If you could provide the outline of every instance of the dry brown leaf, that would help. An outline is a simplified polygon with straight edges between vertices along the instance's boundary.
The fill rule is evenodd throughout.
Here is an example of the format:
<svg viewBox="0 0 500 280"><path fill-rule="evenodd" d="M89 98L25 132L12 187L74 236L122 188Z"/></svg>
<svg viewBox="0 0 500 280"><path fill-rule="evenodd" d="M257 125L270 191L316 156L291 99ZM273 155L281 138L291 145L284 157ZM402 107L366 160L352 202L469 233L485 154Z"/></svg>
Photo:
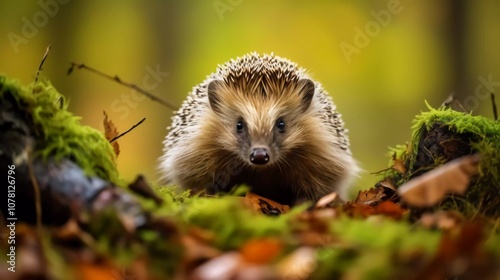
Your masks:
<svg viewBox="0 0 500 280"><path fill-rule="evenodd" d="M289 211L289 205L283 205L274 201L260 196L250 192L249 191L243 199L244 204L249 208L254 210L254 211L269 215L277 215L285 213Z"/></svg>
<svg viewBox="0 0 500 280"><path fill-rule="evenodd" d="M348 215L354 217L360 217L365 218L374 214L375 212L375 208L367 204L361 203L357 203L347 202L343 207L343 211Z"/></svg>
<svg viewBox="0 0 500 280"><path fill-rule="evenodd" d="M391 167L392 169L397 171L397 172L401 174L405 174L407 170L404 163L401 159L396 158L396 153L395 151L392 157L393 161L393 165Z"/></svg>
<svg viewBox="0 0 500 280"><path fill-rule="evenodd" d="M452 193L463 194L467 189L472 176L478 174L479 155L470 155L456 159L445 164L407 182L398 189L398 193L401 198L410 205L418 207L427 207L432 206L441 201L447 194Z"/></svg>
<svg viewBox="0 0 500 280"><path fill-rule="evenodd" d="M118 131L114 124L111 120L108 119L108 114L104 111L103 110L104 117L103 121L104 129L104 133L107 140L110 141L119 135ZM117 141L113 141L111 144L114 150L116 156L118 156L120 152L120 150L119 145Z"/></svg>
<svg viewBox="0 0 500 280"><path fill-rule="evenodd" d="M330 228L330 222L332 218L337 217L340 209L332 208L321 208L319 209L314 209L310 211L306 211L297 216L297 218L299 221L307 224L309 230L320 233L328 233Z"/></svg>
<svg viewBox="0 0 500 280"><path fill-rule="evenodd" d="M397 220L401 219L406 212L407 212L407 210L402 208L398 205L395 203L391 201L384 201L374 207L374 215L382 215L390 217Z"/></svg>
<svg viewBox="0 0 500 280"><path fill-rule="evenodd" d="M393 180L387 179L380 181L374 186L377 188L383 188L383 192L385 195L385 200L389 200L395 197L397 193L397 188L392 181Z"/></svg>
<svg viewBox="0 0 500 280"><path fill-rule="evenodd" d="M368 190L360 191L359 190L358 195L354 201L354 203L364 204L369 205L375 205L381 202L383 197L385 197L385 195L382 188L371 188Z"/></svg>
<svg viewBox="0 0 500 280"><path fill-rule="evenodd" d="M240 251L245 261L250 263L257 264L266 264L270 262L278 256L282 252L283 246L282 242L275 238L260 238L258 239L253 239L249 240L241 247Z"/></svg>
<svg viewBox="0 0 500 280"><path fill-rule="evenodd" d="M324 246L329 246L338 240L330 233L322 233L315 231L309 230L301 232L297 235L297 239L301 245L306 246L311 246L316 247L321 246L326 247Z"/></svg>

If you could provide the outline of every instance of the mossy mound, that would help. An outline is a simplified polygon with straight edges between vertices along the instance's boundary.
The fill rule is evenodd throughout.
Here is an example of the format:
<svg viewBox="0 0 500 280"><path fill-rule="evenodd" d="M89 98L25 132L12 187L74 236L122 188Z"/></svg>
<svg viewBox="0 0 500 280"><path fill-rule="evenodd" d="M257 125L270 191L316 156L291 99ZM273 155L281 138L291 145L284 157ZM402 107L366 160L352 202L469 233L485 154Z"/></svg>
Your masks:
<svg viewBox="0 0 500 280"><path fill-rule="evenodd" d="M456 111L449 108L443 108L435 109L428 106L429 111L422 113L415 118L413 126L412 139L410 144L406 146L399 146L391 151L393 158L389 164L394 167L395 161L401 161L404 165L406 171L402 173L390 168L383 176L389 179L398 187L409 180L452 160L465 155L480 154L479 176L473 179L468 191L464 196L451 196L439 205L440 209L457 209L465 214L474 214L478 212L497 217L500 215L500 122L483 117Z"/></svg>
<svg viewBox="0 0 500 280"><path fill-rule="evenodd" d="M79 125L79 118L67 110L68 104L63 96L56 91L49 82L43 81L36 82L24 87L17 81L0 75L0 106L12 112L29 126L29 134L36 139L33 149L33 156L45 159L50 159L55 161L66 158L74 162L89 175L94 175L117 184L121 184L116 167L115 155L111 146L104 136L102 132L88 126Z"/></svg>

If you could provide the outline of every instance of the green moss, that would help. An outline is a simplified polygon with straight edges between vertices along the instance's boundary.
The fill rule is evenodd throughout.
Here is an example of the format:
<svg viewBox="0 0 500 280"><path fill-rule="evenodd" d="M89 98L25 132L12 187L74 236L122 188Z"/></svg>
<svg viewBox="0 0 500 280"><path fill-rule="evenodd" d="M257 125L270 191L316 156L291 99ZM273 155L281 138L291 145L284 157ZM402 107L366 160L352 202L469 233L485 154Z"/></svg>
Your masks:
<svg viewBox="0 0 500 280"><path fill-rule="evenodd" d="M164 205L154 211L155 215L167 216L175 218L187 226L193 225L216 232L214 243L216 247L226 250L235 249L242 245L248 239L267 236L275 236L286 239L291 237L291 229L289 225L291 219L304 210L306 206L294 208L294 210L284 215L276 216L257 215L242 205L243 203L242 197L228 196L211 198L194 196L189 197L187 192L177 193L173 187L157 187L158 191L165 201Z"/></svg>
<svg viewBox="0 0 500 280"><path fill-rule="evenodd" d="M364 221L345 217L335 220L331 223L332 231L337 242L333 245L322 246L315 255L318 265L312 279L340 278L367 279L389 279L403 265L403 261L397 258L415 251L427 258L431 258L437 249L441 235L440 232L422 229L403 221L393 221L383 217L373 217Z"/></svg>
<svg viewBox="0 0 500 280"><path fill-rule="evenodd" d="M80 118L75 116L67 110L68 104L63 96L56 91L49 82L41 81L25 86L20 85L18 81L10 79L4 76L0 76L0 106L6 102L12 102L12 109L17 115L25 120L30 127L30 132L35 139L34 155L44 159L59 160L63 158L67 158L73 161L89 175L94 175L115 183L121 184L116 167L115 155L111 146L104 136L102 132L79 123Z"/></svg>
<svg viewBox="0 0 500 280"><path fill-rule="evenodd" d="M421 229L404 221L394 221L384 218L375 216L372 218L361 220L346 218L340 219L332 223L333 232L342 240L342 243L374 250L389 250L393 251L398 250L421 249L426 252L433 253L437 246L440 237L440 233Z"/></svg>

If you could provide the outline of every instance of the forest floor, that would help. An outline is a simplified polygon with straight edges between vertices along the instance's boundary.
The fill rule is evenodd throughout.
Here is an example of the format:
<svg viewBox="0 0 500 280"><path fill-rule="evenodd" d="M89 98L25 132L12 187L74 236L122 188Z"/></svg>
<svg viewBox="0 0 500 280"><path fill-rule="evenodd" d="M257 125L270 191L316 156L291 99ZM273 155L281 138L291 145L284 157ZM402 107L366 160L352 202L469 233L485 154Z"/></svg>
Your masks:
<svg viewBox="0 0 500 280"><path fill-rule="evenodd" d="M454 110L447 105L436 109L430 107L415 118L412 140L391 150L388 168L379 172L380 181L358 194L352 201L343 201L333 192L316 202L290 208L253 193L245 185L228 194L213 196L181 192L172 186L153 186L139 174L134 182L123 182L115 167L120 148L115 138L120 135L106 115L104 132L78 124L78 118L68 111L65 98L45 80L25 86L12 79L0 76L0 170L7 181L5 202L1 203L0 279L289 279L500 279L500 123L496 120Z"/></svg>

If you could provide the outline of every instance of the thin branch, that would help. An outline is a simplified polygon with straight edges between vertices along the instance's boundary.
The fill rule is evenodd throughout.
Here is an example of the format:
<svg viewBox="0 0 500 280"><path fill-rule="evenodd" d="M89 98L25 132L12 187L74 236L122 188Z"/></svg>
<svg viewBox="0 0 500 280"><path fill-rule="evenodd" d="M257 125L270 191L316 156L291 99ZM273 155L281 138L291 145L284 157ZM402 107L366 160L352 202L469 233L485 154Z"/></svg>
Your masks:
<svg viewBox="0 0 500 280"><path fill-rule="evenodd" d="M36 73L35 82L39 81L38 80L39 75L42 69L42 67L47 57L51 47L49 44L48 47L46 49L45 53L43 57Z"/></svg>
<svg viewBox="0 0 500 280"><path fill-rule="evenodd" d="M177 110L177 107L170 103L150 93L144 89L132 83L129 83L122 80L117 76L111 76L91 67L87 66L84 64L79 64L71 62L71 66L67 72L68 75L72 73L74 69L84 69L88 71L110 80L114 81L124 86L132 89L147 97L153 101L160 103L168 108L173 110Z"/></svg>
<svg viewBox="0 0 500 280"><path fill-rule="evenodd" d="M497 121L498 119L497 108L495 100L495 97L494 93L490 93L491 100L493 109L494 120Z"/></svg>
<svg viewBox="0 0 500 280"><path fill-rule="evenodd" d="M111 143L116 140L128 133L132 130L134 129L141 124L147 119L145 118L143 118L143 119L126 131L120 134L109 141L109 143Z"/></svg>

